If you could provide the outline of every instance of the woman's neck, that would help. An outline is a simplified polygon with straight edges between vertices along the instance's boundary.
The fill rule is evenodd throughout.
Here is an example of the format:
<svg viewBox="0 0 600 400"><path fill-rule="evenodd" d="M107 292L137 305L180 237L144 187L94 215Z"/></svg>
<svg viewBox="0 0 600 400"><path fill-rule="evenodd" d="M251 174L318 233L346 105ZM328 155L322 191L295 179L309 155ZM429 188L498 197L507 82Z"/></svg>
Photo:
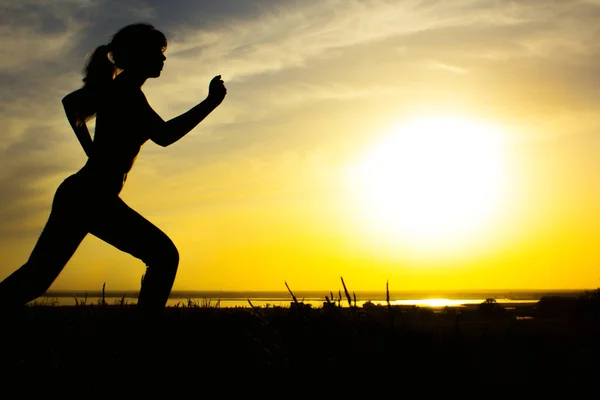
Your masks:
<svg viewBox="0 0 600 400"><path fill-rule="evenodd" d="M133 73L132 73L125 70L116 76L115 80L120 81L129 85L134 86L140 88L144 84L148 77Z"/></svg>

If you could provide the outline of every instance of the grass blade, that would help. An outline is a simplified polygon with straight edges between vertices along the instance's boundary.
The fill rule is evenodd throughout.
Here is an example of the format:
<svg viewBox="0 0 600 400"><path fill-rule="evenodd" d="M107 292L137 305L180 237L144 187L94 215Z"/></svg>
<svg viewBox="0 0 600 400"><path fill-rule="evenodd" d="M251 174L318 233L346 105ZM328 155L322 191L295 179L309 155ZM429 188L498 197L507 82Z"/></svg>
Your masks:
<svg viewBox="0 0 600 400"><path fill-rule="evenodd" d="M344 277L341 277L341 281L344 289L347 300L350 308L352 308L352 303L351 298L344 281L343 278Z"/></svg>
<svg viewBox="0 0 600 400"><path fill-rule="evenodd" d="M386 299L388 310L392 311L391 310L390 296L389 289L389 281L386 281Z"/></svg>
<svg viewBox="0 0 600 400"><path fill-rule="evenodd" d="M285 285L289 292L292 297L295 304L298 305L298 301L296 297L293 293L286 281L284 281Z"/></svg>

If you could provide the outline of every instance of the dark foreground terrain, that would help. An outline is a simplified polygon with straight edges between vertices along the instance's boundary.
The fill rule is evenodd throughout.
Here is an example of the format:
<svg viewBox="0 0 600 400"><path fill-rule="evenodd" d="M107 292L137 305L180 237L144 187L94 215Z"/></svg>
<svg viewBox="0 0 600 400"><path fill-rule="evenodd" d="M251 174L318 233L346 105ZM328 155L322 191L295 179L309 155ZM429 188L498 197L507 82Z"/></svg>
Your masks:
<svg viewBox="0 0 600 400"><path fill-rule="evenodd" d="M30 391L42 389L46 393L91 395L126 390L137 392L166 386L177 389L203 390L226 379L232 390L239 379L250 378L256 383L247 390L278 384L277 376L302 388L318 381L332 384L359 385L370 381L374 385L410 386L430 384L434 387L464 388L483 383L495 385L569 385L597 381L600 370L600 320L595 312L577 312L570 303L561 300L542 304L505 309L495 304L459 309L429 309L376 306L365 308L341 308L331 303L316 309L293 303L291 308L260 308L171 307L157 321L140 318L133 306L124 305L46 306L30 306L16 314L5 316L2 323L0 362L2 387L17 386L22 399Z"/></svg>

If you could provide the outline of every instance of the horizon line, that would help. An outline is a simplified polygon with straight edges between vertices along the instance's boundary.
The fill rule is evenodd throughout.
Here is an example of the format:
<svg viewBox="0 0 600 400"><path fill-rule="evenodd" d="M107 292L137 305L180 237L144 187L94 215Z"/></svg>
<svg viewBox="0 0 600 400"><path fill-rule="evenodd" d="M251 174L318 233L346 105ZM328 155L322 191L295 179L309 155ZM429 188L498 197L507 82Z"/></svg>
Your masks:
<svg viewBox="0 0 600 400"><path fill-rule="evenodd" d="M389 290L390 293L468 293L472 294L479 293L505 293L509 292L514 293L520 292L539 293L578 292L595 290L598 288L542 288L520 289L508 288L506 289L399 289ZM189 289L185 290L172 290L170 294L191 293L266 293L289 293L288 290L233 289L232 289ZM48 290L43 296L54 294L81 294L102 293L102 289L58 289L54 290ZM105 290L105 293L135 294L139 293L139 289L117 289L113 290ZM294 293L323 293L327 295L334 291L330 290L310 289L293 290ZM386 289L362 289L360 290L349 290L348 293L369 293L380 292L385 293ZM340 289L336 291L344 291Z"/></svg>

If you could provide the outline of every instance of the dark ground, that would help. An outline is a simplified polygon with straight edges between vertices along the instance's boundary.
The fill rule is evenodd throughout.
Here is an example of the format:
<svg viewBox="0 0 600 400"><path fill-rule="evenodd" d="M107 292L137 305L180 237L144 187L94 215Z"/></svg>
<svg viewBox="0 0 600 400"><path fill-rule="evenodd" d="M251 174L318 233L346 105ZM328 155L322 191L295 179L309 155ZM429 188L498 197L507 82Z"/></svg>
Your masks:
<svg viewBox="0 0 600 400"><path fill-rule="evenodd" d="M575 313L572 309L554 305L544 308L539 305L506 310L501 307L438 310L413 308L379 307L353 309L333 307L313 309L302 307L260 309L242 308L167 308L160 320L143 320L132 306L30 306L14 315L6 315L1 331L0 367L2 371L2 387L19 386L21 395L42 388L47 393L90 395L127 390L139 393L163 386L179 388L211 387L226 378L231 382L244 377L262 385L279 377L306 386L317 381L359 384L377 377L388 384L410 386L428 384L464 387L481 384L500 386L519 384L536 385L580 385L598 380L600 369L600 320L595 313Z"/></svg>

